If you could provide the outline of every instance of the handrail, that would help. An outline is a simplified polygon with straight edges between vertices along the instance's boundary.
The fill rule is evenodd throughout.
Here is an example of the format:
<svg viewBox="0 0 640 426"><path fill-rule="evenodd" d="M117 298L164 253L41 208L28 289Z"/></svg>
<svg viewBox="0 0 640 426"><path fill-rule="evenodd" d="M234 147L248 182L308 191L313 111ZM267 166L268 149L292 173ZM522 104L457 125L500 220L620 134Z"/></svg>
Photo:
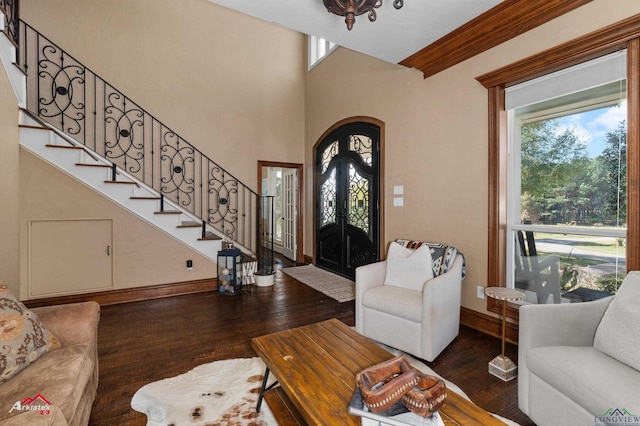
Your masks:
<svg viewBox="0 0 640 426"><path fill-rule="evenodd" d="M15 39L20 42L16 62L27 74L27 110L67 135L168 199L185 211L197 217L224 236L257 255L260 270L272 270L272 257L270 265L260 264L264 235L273 234L273 220L268 221L271 230L264 228L264 214L272 214L272 209L263 210L264 197L255 192L143 108L24 21L19 19ZM0 0L0 7L5 7L19 0ZM10 18L5 14L5 22Z"/></svg>

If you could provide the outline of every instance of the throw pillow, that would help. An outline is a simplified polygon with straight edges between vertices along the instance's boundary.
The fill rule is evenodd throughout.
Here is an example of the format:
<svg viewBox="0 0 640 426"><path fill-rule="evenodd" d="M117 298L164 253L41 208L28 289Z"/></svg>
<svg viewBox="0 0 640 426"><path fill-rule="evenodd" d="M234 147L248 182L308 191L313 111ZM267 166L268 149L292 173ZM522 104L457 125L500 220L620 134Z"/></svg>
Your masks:
<svg viewBox="0 0 640 426"><path fill-rule="evenodd" d="M38 317L11 294L6 285L0 282L0 384L9 379L50 350L60 346L58 339L46 329Z"/></svg>
<svg viewBox="0 0 640 426"><path fill-rule="evenodd" d="M640 322L640 272L629 272L623 281L616 294L603 316L595 334L594 343L594 348L635 369L640 371L640 327L637 326Z"/></svg>
<svg viewBox="0 0 640 426"><path fill-rule="evenodd" d="M425 246L421 247L414 251L403 247L399 243L392 242L389 248L387 259L386 274L384 284L418 291L422 291L424 283L428 280L433 278L432 261L429 247Z"/></svg>

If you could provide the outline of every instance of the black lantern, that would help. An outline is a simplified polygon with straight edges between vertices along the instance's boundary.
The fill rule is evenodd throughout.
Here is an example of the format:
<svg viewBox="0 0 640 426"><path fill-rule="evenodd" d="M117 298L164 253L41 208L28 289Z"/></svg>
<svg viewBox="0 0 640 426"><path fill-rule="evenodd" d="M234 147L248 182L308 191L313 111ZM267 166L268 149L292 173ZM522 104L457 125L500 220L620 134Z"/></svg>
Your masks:
<svg viewBox="0 0 640 426"><path fill-rule="evenodd" d="M242 254L241 250L233 248L234 249L226 249L218 251L217 262L217 270L218 292L223 294L234 295L242 292L242 262L241 264Z"/></svg>

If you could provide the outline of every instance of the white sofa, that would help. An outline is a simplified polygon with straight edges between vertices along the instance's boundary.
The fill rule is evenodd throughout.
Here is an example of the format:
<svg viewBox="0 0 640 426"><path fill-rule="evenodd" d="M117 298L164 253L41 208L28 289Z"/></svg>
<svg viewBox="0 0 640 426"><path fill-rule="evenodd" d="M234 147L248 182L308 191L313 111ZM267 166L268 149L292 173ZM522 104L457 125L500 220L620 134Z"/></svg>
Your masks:
<svg viewBox="0 0 640 426"><path fill-rule="evenodd" d="M520 307L519 346L518 406L538 425L567 425L620 424L624 413L640 416L640 288L640 272L630 272L619 289L616 296L591 302L567 304L527 305ZM640 417L636 417L635 424L639 424Z"/></svg>
<svg viewBox="0 0 640 426"><path fill-rule="evenodd" d="M461 289L464 262L462 254L454 254L453 262L447 271L425 282L422 291L413 290L384 285L387 267L386 261L363 266L356 269L356 298L355 314L356 331L372 339L430 362L434 360L455 338L459 334Z"/></svg>

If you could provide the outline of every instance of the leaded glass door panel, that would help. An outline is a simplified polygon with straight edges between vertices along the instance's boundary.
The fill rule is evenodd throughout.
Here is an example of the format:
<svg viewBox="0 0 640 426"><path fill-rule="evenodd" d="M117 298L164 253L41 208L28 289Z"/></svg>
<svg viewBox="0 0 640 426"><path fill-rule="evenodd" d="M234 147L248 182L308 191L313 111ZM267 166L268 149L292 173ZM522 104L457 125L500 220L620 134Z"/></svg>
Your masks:
<svg viewBox="0 0 640 426"><path fill-rule="evenodd" d="M379 261L379 173L380 169L379 154L380 128L376 125L363 122L354 122L342 126L334 130L317 145L315 170L316 176L315 200L316 228L316 265L353 279L358 266Z"/></svg>

